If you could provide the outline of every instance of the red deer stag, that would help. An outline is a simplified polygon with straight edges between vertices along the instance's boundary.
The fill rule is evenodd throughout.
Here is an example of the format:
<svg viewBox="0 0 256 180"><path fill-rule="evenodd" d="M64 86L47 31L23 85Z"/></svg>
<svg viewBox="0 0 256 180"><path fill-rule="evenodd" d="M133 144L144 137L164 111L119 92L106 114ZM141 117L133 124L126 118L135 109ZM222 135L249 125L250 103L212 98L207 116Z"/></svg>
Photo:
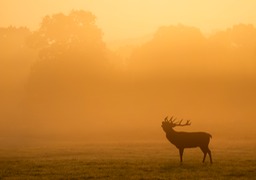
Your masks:
<svg viewBox="0 0 256 180"><path fill-rule="evenodd" d="M209 154L210 159L210 163L212 163L211 151L210 150L208 146L211 137L212 137L209 133L203 132L176 132L173 128L177 126L186 126L191 125L191 123L188 119L186 123L182 124L183 119L178 122L179 123L175 123L176 118L174 120L172 116L168 121L168 117L166 117L162 123L162 127L166 134L167 139L174 145L179 149L180 161L182 164L182 159L184 148L189 148L200 147L200 148L204 154L203 160L203 164L204 163L207 153Z"/></svg>

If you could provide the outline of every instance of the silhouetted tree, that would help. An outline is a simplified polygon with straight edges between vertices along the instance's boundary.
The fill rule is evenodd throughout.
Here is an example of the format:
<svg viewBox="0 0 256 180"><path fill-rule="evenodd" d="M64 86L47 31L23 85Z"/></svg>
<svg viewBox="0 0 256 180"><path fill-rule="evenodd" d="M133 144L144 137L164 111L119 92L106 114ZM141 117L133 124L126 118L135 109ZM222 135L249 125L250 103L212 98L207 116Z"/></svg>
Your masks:
<svg viewBox="0 0 256 180"><path fill-rule="evenodd" d="M26 46L26 39L31 35L31 31L25 27L15 27L11 26L6 28L0 28L0 100L0 122L2 125L0 129L1 133L13 133L18 127L20 125L19 120L21 119L20 115L20 104L24 97L24 85L27 81L30 71L31 66L35 60L36 54L34 51ZM15 123L17 127L12 127Z"/></svg>
<svg viewBox="0 0 256 180"><path fill-rule="evenodd" d="M209 37L209 51L208 53L209 61L216 62L215 67L218 64L222 64L222 69L222 73L224 71L236 76L239 75L244 75L252 77L255 76L256 60L255 62L256 56L256 29L252 25L238 24L240 25L235 25L231 28L224 31L220 31L213 35Z"/></svg>
<svg viewBox="0 0 256 180"><path fill-rule="evenodd" d="M33 52L26 45L26 39L31 33L28 28L22 27L18 28L10 26L11 27L5 28L0 28L0 70L1 74L0 83L0 89L4 90L5 88L12 87L17 87L18 84L24 83L25 79L28 76L30 67L33 61L34 56L35 57Z"/></svg>
<svg viewBox="0 0 256 180"><path fill-rule="evenodd" d="M27 102L30 109L29 113L33 119L40 119L42 123L45 120L49 121L54 119L55 125L59 122L69 121L71 124L75 120L91 119L85 116L95 108L100 108L100 99L104 97L104 88L108 82L108 76L110 72L110 66L108 57L109 53L102 40L102 32L95 24L95 16L89 12L81 11L72 11L69 15L57 14L50 16L46 16L43 20L39 29L32 34L28 41L29 46L39 50L39 55L40 59L34 65L32 69L27 87ZM36 113L40 110L40 114Z"/></svg>
<svg viewBox="0 0 256 180"><path fill-rule="evenodd" d="M158 29L153 38L150 42L146 43L136 50L131 57L128 63L129 68L136 73L136 71L139 75L152 76L159 75L161 74L167 76L171 74L176 73L182 74L184 72L196 71L200 65L201 59L200 55L204 52L204 48L206 44L206 39L199 30L193 27L188 27L181 25L177 26L162 27Z"/></svg>
<svg viewBox="0 0 256 180"><path fill-rule="evenodd" d="M95 16L89 12L81 11L73 11L68 15L61 14L57 14L50 16L46 16L43 20L39 29L40 30L35 31L28 41L29 46L37 48L40 50L39 55L42 60L59 60L63 63L66 61L70 62L73 64L77 64L87 66L87 71L93 68L88 66L98 66L92 69L97 71L97 69L102 70L101 67L107 63L105 55L106 51L105 45L102 40L102 33L100 29L95 25Z"/></svg>
<svg viewBox="0 0 256 180"><path fill-rule="evenodd" d="M255 55L256 29L251 25L247 25L239 24L225 31L220 31L206 38L198 29L180 25L176 26L162 27L156 32L153 39L135 50L128 62L128 68L139 76L143 75L147 77L152 76L159 76L159 75L167 77L172 76L177 77L189 75L192 76L198 76L199 74L220 76L227 75L236 76L239 74L245 74L250 73L251 76L255 71L253 70L256 66L255 60L256 54Z"/></svg>
<svg viewBox="0 0 256 180"><path fill-rule="evenodd" d="M39 55L41 60L33 67L33 73L40 72L40 68L48 68L41 70L45 73L50 73L51 69L55 73L83 73L81 74L91 73L95 76L99 76L99 72L105 71L107 67L106 52L107 51L102 40L102 34L99 28L95 24L95 16L89 12L81 11L73 11L68 15L60 14L56 14L52 16L46 16L43 20L39 29L40 30L35 31L28 41L29 46L37 48L40 50Z"/></svg>

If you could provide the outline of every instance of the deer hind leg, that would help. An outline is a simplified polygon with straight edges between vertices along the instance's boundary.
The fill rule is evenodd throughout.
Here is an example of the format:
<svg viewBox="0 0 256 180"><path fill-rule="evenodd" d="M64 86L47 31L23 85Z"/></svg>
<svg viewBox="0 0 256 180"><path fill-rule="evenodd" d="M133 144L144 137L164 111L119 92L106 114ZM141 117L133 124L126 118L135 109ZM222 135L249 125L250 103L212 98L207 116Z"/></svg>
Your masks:
<svg viewBox="0 0 256 180"><path fill-rule="evenodd" d="M210 158L210 162L212 165L212 160L211 151L207 146L209 156Z"/></svg>
<svg viewBox="0 0 256 180"><path fill-rule="evenodd" d="M205 160L208 150L207 149L209 148L206 147L200 147L200 148L204 154L203 159L202 163L203 162L204 164Z"/></svg>
<svg viewBox="0 0 256 180"><path fill-rule="evenodd" d="M183 158L182 160L184 149L183 148L179 148L180 161L182 164Z"/></svg>
<svg viewBox="0 0 256 180"><path fill-rule="evenodd" d="M204 154L203 161L204 164L207 153L209 154L210 159L210 163L212 163L212 159L211 152L208 146L206 147L200 147L200 148Z"/></svg>

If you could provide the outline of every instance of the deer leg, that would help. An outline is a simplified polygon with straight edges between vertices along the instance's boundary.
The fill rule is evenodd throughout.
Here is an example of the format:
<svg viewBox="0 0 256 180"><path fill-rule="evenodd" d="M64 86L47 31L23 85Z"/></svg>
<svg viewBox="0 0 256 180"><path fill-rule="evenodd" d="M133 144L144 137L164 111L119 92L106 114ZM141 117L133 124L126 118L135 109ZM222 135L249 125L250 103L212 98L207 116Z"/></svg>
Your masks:
<svg viewBox="0 0 256 180"><path fill-rule="evenodd" d="M183 148L179 148L180 160L181 164L183 160L182 159L183 154L184 150Z"/></svg>
<svg viewBox="0 0 256 180"><path fill-rule="evenodd" d="M212 165L212 158L210 149L208 147L208 153L210 158L210 162Z"/></svg>
<svg viewBox="0 0 256 180"><path fill-rule="evenodd" d="M208 151L206 151L208 150L202 147L200 147L200 148L204 154L203 161L202 161L204 164L206 156Z"/></svg>
<svg viewBox="0 0 256 180"><path fill-rule="evenodd" d="M205 160L207 154L208 153L204 152L203 162L204 164Z"/></svg>

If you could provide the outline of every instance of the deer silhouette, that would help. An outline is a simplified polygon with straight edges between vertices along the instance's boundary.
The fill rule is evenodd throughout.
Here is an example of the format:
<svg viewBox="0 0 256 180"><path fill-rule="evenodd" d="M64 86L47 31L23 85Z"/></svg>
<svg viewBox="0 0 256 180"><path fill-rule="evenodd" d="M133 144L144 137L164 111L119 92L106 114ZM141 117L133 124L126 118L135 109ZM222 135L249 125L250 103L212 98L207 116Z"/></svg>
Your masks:
<svg viewBox="0 0 256 180"><path fill-rule="evenodd" d="M162 127L166 134L166 138L174 145L179 149L180 160L181 164L183 160L182 158L183 154L185 148L191 148L200 147L200 148L204 154L203 159L203 164L205 161L205 159L208 152L210 159L210 163L212 163L212 159L211 152L208 146L210 141L210 137L211 139L212 137L209 133L203 132L176 132L173 128L177 126L187 126L191 125L190 119L185 122L187 123L182 124L183 120L182 118L177 124L175 118L174 120L172 116L168 121L168 117L166 117L162 123Z"/></svg>

